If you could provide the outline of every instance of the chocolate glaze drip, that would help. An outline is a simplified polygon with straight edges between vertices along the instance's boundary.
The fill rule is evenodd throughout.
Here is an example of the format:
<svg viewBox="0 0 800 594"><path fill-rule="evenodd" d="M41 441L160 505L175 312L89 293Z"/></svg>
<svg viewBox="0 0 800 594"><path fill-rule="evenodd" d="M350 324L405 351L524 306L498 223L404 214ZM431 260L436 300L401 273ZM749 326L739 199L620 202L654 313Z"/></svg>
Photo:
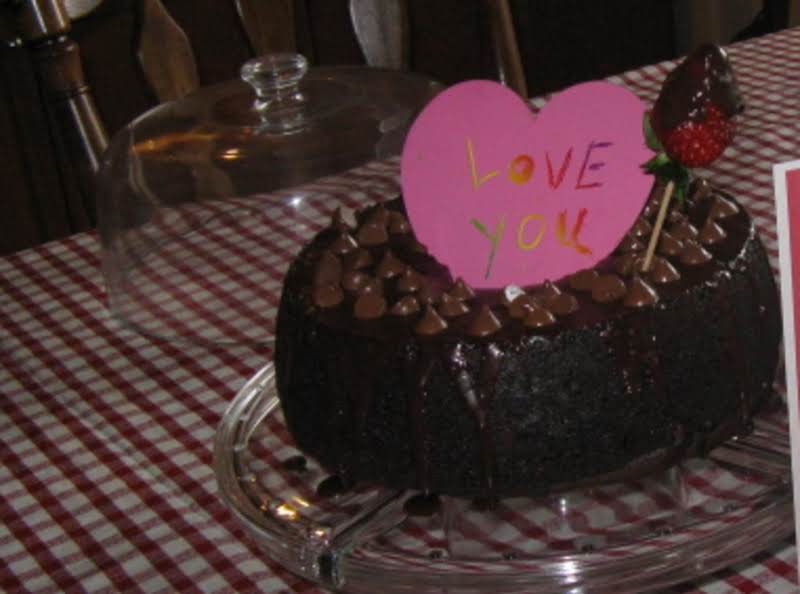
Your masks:
<svg viewBox="0 0 800 594"><path fill-rule="evenodd" d="M411 423L413 451L418 483L427 493L429 482L429 459L426 453L425 446L426 433L425 424L424 407L428 392L429 379L432 372L437 355L431 349L423 348L419 354L419 360L415 362L413 354L409 359L406 366L406 370L413 370L409 375L407 371L406 378L409 388L407 389L409 418Z"/></svg>
<svg viewBox="0 0 800 594"><path fill-rule="evenodd" d="M353 414L351 418L354 422L350 430L350 434L354 443L361 441L361 437L364 432L372 400L375 393L376 375L379 371L378 367L362 365L360 360L358 366L353 366L356 360L351 352L345 359L348 365L345 369L359 370L353 373L355 381L354 386L354 393L348 396L351 398ZM371 350L378 360L382 358L387 349L386 345L375 345ZM346 474L341 475L346 479Z"/></svg>
<svg viewBox="0 0 800 594"><path fill-rule="evenodd" d="M726 350L735 363L735 368L740 373L736 384L739 389L738 400L737 420L740 428L744 426L751 414L748 394L755 389L752 378L750 358L744 350L741 335L741 324L734 306L736 302L736 296L731 290L728 282L723 281L725 288L724 294L719 302L723 317L727 322L725 341ZM758 300L756 294L751 294L751 298Z"/></svg>
<svg viewBox="0 0 800 594"><path fill-rule="evenodd" d="M639 347L637 333L634 329L630 329L627 331L621 331L612 336L612 344L611 351L615 356L622 373L626 394L633 397L640 392L642 379L640 362L641 358L641 351Z"/></svg>
<svg viewBox="0 0 800 594"><path fill-rule="evenodd" d="M463 351L463 347L460 343L452 350L449 359L451 372L460 388L467 405L472 411L477 422L481 443L482 479L482 488L485 496L491 496L493 492L495 457L495 448L491 432L489 430L489 417L494 399L496 383L498 379L503 357L503 353L495 344L489 343L484 348L481 354L477 385L469 374L467 361Z"/></svg>
<svg viewBox="0 0 800 594"><path fill-rule="evenodd" d="M482 356L478 392L478 406L476 412L481 435L481 439L483 463L483 476L485 492L488 496L493 494L494 471L495 461L495 450L491 432L488 430L489 418L495 394L495 388L499 375L503 355L502 351L493 344L488 344Z"/></svg>
<svg viewBox="0 0 800 594"><path fill-rule="evenodd" d="M359 417L357 413L351 413L354 401L364 400L364 397L352 393L351 389L344 380L343 376L337 373L337 369L355 369L355 354L349 349L336 349L335 356L329 358L322 363L327 367L328 377L332 378L330 385L333 396L333 408L331 416L335 430L335 434L339 436L356 436L355 419ZM348 468L349 448L343 447L338 449L336 459L336 469L341 476L348 476ZM363 389L361 382L357 382L357 388Z"/></svg>
<svg viewBox="0 0 800 594"><path fill-rule="evenodd" d="M653 379L653 384L659 401L666 401L668 397L664 369L656 342L656 338L653 336L652 348L646 354L644 358L645 363L647 364ZM676 428L675 444L686 441L685 429L681 426Z"/></svg>
<svg viewBox="0 0 800 594"><path fill-rule="evenodd" d="M623 376L627 392L634 397L640 393L647 371L650 375L653 390L657 395L656 402L666 402L668 398L664 369L657 342L657 336L644 333L636 328L630 328L627 333L618 333L616 344L617 356L623 367ZM683 451L687 445L687 438L683 426L678 426L673 429L673 444L677 451ZM634 448L635 444L628 444L626 436L626 446Z"/></svg>

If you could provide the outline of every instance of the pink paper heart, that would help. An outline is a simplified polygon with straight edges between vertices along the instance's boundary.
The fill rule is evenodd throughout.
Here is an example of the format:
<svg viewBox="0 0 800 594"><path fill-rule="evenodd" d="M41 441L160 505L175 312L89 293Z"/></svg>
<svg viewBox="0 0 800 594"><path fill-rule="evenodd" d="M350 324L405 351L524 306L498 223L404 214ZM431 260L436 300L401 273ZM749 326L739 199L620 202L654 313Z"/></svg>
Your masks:
<svg viewBox="0 0 800 594"><path fill-rule="evenodd" d="M409 133L402 155L401 178L406 208L417 238L456 276L479 288L533 285L594 266L614 249L642 210L653 180L639 167L653 155L645 145L641 124L646 105L630 91L610 83L594 82L577 85L555 95L535 118L527 104L505 86L489 81L470 81L456 85L435 98L418 117Z"/></svg>

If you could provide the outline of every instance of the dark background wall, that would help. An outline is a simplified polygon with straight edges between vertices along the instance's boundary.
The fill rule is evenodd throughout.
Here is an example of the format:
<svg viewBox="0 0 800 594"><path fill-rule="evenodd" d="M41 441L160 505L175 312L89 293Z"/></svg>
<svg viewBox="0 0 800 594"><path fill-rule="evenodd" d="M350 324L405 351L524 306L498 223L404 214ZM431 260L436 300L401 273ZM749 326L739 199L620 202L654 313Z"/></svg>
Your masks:
<svg viewBox="0 0 800 594"><path fill-rule="evenodd" d="M511 0L517 33L531 95L552 91L578 81L602 77L675 55L672 0L605 0L599 3L582 0ZM58 142L43 115L42 98L27 49L5 43L0 49L0 189L0 253L6 253L85 228L85 221L77 220L64 200L64 186L71 182L58 174L56 147ZM74 23L71 36L80 46L86 76L93 88L98 110L111 134L156 103L143 78L133 52L138 28L136 0L107 0L94 13ZM486 15L482 0L410 0L410 21L412 44L411 67L447 83L470 78L495 77ZM237 77L240 65L253 55L231 0L163 0L166 7L188 35L195 51L202 85ZM298 0L297 48L316 64L363 63L350 23L346 0Z"/></svg>

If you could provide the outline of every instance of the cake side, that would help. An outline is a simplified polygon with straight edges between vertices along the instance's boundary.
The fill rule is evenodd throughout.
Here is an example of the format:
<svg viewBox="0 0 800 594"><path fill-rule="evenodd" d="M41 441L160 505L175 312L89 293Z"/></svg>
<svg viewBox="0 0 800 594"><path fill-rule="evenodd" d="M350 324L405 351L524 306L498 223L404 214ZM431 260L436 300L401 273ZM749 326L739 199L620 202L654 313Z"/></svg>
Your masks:
<svg viewBox="0 0 800 594"><path fill-rule="evenodd" d="M527 290L524 295L498 291L473 295L427 257L392 208L366 210L354 230L338 220L305 249L287 274L279 313L275 362L279 393L288 425L299 447L348 480L460 495L538 494L575 485L636 476L667 465L741 431L770 392L777 359L780 324L776 291L766 255L745 211L703 186L682 212L676 209L656 266L648 277L635 272L652 213L646 211L614 256L598 270L581 273L556 284ZM418 272L421 283L406 282L410 270ZM379 242L363 230L378 231Z"/></svg>

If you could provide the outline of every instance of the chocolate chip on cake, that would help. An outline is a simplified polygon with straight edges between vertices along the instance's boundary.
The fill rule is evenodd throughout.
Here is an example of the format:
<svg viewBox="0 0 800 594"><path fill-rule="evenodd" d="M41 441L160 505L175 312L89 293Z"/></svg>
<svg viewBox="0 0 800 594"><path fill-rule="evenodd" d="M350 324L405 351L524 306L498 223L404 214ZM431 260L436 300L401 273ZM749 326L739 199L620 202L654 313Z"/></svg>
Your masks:
<svg viewBox="0 0 800 594"><path fill-rule="evenodd" d="M385 225L381 225L376 223L372 223L368 222L361 226L358 231L356 237L358 244L365 247L377 246L385 244L389 238Z"/></svg>
<svg viewBox="0 0 800 594"><path fill-rule="evenodd" d="M411 295L404 296L392 306L390 313L397 316L407 316L412 315L420 311L420 306L417 300Z"/></svg>
<svg viewBox="0 0 800 594"><path fill-rule="evenodd" d="M666 284L674 282L681 278L680 273L667 259L655 256L653 259L648 275L651 281L657 284Z"/></svg>
<svg viewBox="0 0 800 594"><path fill-rule="evenodd" d="M445 318L454 318L465 314L469 312L469 308L463 301L451 296L444 292L441 296L438 312Z"/></svg>
<svg viewBox="0 0 800 594"><path fill-rule="evenodd" d="M470 336L483 337L493 334L502 328L502 324L492 311L489 306L484 304L480 309L478 313L468 326L467 332Z"/></svg>
<svg viewBox="0 0 800 594"><path fill-rule="evenodd" d="M680 261L684 264L692 266L708 263L714 257L705 248L694 240L690 239L687 239L684 246L684 250L681 252Z"/></svg>
<svg viewBox="0 0 800 594"><path fill-rule="evenodd" d="M424 315L415 326L415 333L425 336L430 336L438 334L447 329L448 325L446 321L438 314L432 305L428 304L425 309Z"/></svg>
<svg viewBox="0 0 800 594"><path fill-rule="evenodd" d="M344 295L341 287L335 284L316 285L313 290L313 301L316 306L322 308L329 308L337 306L343 301Z"/></svg>
<svg viewBox="0 0 800 594"><path fill-rule="evenodd" d="M724 229L714 221L712 217L709 217L700 231L698 239L701 243L707 245L715 245L722 241L726 236Z"/></svg>
<svg viewBox="0 0 800 594"><path fill-rule="evenodd" d="M410 225L405 217L400 213L393 211L389 213L389 233L397 235L410 233L411 229Z"/></svg>
<svg viewBox="0 0 800 594"><path fill-rule="evenodd" d="M591 291L593 300L600 303L609 303L617 300L623 297L626 292L626 288L625 284L618 276L611 274L604 274L597 277L592 285Z"/></svg>
<svg viewBox="0 0 800 594"><path fill-rule="evenodd" d="M658 301L658 293L648 283L639 277L634 277L629 286L623 302L626 307L635 308L639 308L651 305Z"/></svg>
<svg viewBox="0 0 800 594"><path fill-rule="evenodd" d="M533 306L527 313L524 319L524 326L531 328L543 328L555 324L557 320L553 314L543 307Z"/></svg>
<svg viewBox="0 0 800 594"><path fill-rule="evenodd" d="M407 266L406 264L395 256L391 250L387 250L384 255L377 269L378 276L386 279L393 278L400 275L406 270Z"/></svg>
<svg viewBox="0 0 800 594"><path fill-rule="evenodd" d="M475 297L475 292L462 278L458 278L449 291L449 295L462 301L472 299Z"/></svg>
<svg viewBox="0 0 800 594"><path fill-rule="evenodd" d="M335 254L340 255L346 254L356 249L358 245L353 237L349 233L343 232L339 234L339 235L330 246L330 250Z"/></svg>
<svg viewBox="0 0 800 594"><path fill-rule="evenodd" d="M372 256L370 255L369 251L363 248L357 248L343 255L343 265L345 270L360 270L369 267L373 262Z"/></svg>

